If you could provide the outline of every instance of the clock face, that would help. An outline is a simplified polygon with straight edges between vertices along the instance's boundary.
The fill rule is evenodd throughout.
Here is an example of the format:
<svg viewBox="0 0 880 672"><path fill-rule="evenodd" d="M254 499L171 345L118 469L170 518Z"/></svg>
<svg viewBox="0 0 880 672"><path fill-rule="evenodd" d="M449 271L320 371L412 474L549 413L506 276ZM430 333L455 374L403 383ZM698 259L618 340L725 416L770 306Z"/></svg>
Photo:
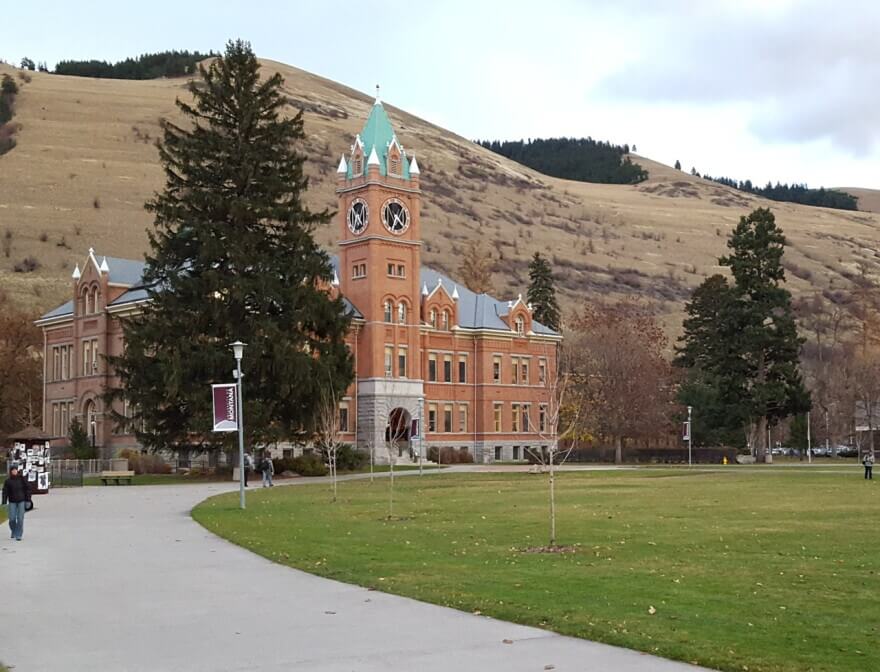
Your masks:
<svg viewBox="0 0 880 672"><path fill-rule="evenodd" d="M390 232L394 234L401 234L406 231L410 222L410 213L404 204L399 199L393 198L385 202L382 208L382 218L385 228Z"/></svg>
<svg viewBox="0 0 880 672"><path fill-rule="evenodd" d="M363 199L357 198L350 205L347 216L347 221L350 231L356 235L361 234L367 228L368 222L368 208L367 204Z"/></svg>

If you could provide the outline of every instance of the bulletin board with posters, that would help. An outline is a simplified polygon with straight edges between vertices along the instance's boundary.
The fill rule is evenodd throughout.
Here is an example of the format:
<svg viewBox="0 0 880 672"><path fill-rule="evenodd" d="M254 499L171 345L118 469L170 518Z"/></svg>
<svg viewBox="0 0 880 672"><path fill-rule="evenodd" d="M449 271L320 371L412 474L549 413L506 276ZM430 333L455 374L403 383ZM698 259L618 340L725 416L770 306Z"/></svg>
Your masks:
<svg viewBox="0 0 880 672"><path fill-rule="evenodd" d="M15 442L9 451L7 461L7 467L17 466L20 472L28 483L31 494L48 494L50 485L50 461L51 453L49 441L43 442Z"/></svg>

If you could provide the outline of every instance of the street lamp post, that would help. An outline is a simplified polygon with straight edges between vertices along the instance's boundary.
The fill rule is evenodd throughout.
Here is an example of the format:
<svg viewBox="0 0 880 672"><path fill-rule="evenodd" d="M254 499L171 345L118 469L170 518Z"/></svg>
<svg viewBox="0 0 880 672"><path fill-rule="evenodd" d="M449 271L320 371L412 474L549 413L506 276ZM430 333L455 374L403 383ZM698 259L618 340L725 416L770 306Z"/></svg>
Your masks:
<svg viewBox="0 0 880 672"><path fill-rule="evenodd" d="M688 406L687 411L688 409L688 458L689 466L692 466L692 406Z"/></svg>
<svg viewBox="0 0 880 672"><path fill-rule="evenodd" d="M246 344L240 341L229 344L233 351L234 357L236 361L236 371L235 369L236 383L237 417L239 444L239 472L240 494L240 507L242 510L246 508L244 483L245 475L244 446L243 411L241 362L244 348Z"/></svg>

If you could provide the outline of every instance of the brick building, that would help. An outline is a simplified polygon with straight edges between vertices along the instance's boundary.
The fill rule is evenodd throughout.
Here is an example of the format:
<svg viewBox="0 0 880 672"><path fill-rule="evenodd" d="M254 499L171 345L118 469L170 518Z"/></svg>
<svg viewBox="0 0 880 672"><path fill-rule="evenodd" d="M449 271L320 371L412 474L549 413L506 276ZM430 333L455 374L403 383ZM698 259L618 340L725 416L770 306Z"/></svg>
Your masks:
<svg viewBox="0 0 880 672"><path fill-rule="evenodd" d="M356 379L340 403L342 439L374 452L377 461L386 461L389 438L403 461L426 453L431 446L465 448L480 462L525 459L526 452L547 445L550 433L547 405L561 336L532 319L531 310L521 297L508 301L473 293L447 276L421 265L420 172L416 158L408 156L393 129L381 102L377 100L361 133L355 137L349 156L341 158L337 173L339 251L333 259L335 270L334 284L353 308L354 320L347 340L355 360ZM45 346L44 429L63 445L70 420L77 416L106 455L137 444L133 436L117 432L102 409L101 389L116 382L102 355L120 353L123 347L119 317L137 310L148 297L141 284L143 262L96 256L91 249L82 269L77 264L72 283L73 299L40 318Z"/></svg>

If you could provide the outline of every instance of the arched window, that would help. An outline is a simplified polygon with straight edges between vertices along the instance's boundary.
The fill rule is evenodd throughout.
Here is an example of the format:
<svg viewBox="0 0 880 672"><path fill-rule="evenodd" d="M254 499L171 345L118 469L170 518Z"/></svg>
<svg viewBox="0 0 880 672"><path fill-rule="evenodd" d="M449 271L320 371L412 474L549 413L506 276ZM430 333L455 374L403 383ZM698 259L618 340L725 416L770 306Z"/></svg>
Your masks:
<svg viewBox="0 0 880 672"><path fill-rule="evenodd" d="M88 289L83 287L79 300L79 314L83 315L88 313Z"/></svg>
<svg viewBox="0 0 880 672"><path fill-rule="evenodd" d="M429 322L432 327L436 328L437 324L437 319L436 312L433 308L430 312L430 315Z"/></svg>
<svg viewBox="0 0 880 672"><path fill-rule="evenodd" d="M400 302L398 305L398 324L406 324L407 314L407 308L405 302Z"/></svg>
<svg viewBox="0 0 880 672"><path fill-rule="evenodd" d="M441 316L441 329L445 331L449 329L449 315L448 311L444 310Z"/></svg>
<svg viewBox="0 0 880 672"><path fill-rule="evenodd" d="M96 314L99 310L99 288L95 287L92 293L92 312Z"/></svg>
<svg viewBox="0 0 880 672"><path fill-rule="evenodd" d="M523 335L525 330L525 321L522 316L518 316L515 321L515 329L518 334Z"/></svg>
<svg viewBox="0 0 880 672"><path fill-rule="evenodd" d="M384 306L384 320L387 324L393 321L393 304L390 299L385 301Z"/></svg>
<svg viewBox="0 0 880 672"><path fill-rule="evenodd" d="M84 308L84 314L88 315L92 312L91 305L91 294L88 288L84 288L83 292Z"/></svg>

